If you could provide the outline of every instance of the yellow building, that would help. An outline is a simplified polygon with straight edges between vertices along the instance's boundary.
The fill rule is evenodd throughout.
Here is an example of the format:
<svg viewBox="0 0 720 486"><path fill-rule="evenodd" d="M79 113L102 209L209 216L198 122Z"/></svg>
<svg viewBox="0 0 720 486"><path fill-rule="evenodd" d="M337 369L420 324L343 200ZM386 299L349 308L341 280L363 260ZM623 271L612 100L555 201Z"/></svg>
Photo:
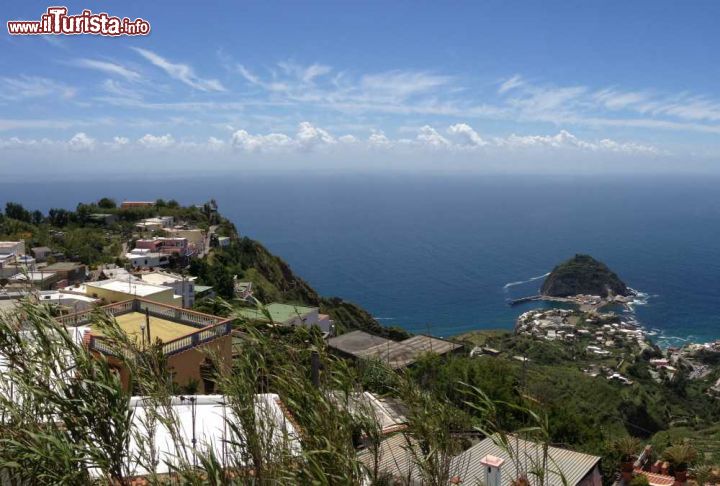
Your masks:
<svg viewBox="0 0 720 486"><path fill-rule="evenodd" d="M94 298L100 299L107 304L126 301L136 298L141 298L158 303L175 306L182 306L182 296L176 296L173 288L164 286L147 283L134 279L129 280L112 279L94 282L89 282L77 287L69 287L65 290L84 294Z"/></svg>

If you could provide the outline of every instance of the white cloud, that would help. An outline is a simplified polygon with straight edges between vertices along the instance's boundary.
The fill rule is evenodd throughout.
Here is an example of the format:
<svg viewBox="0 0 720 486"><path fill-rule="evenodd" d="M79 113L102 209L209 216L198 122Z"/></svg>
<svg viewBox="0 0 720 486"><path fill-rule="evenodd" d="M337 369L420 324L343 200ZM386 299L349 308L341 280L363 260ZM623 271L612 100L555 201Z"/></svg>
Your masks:
<svg viewBox="0 0 720 486"><path fill-rule="evenodd" d="M159 55L149 50L135 47L132 48L151 63L164 71L171 77L184 83L189 86L201 91L226 91L223 85L217 79L204 79L197 76L193 68L187 64L173 63Z"/></svg>
<svg viewBox="0 0 720 486"><path fill-rule="evenodd" d="M72 137L67 143L68 149L75 151L81 151L90 150L95 147L95 140L83 132L79 132Z"/></svg>
<svg viewBox="0 0 720 486"><path fill-rule="evenodd" d="M120 76L129 81L136 81L140 79L140 74L119 64L111 62L84 58L82 59L77 59L71 63L76 66L99 71L107 74Z"/></svg>
<svg viewBox="0 0 720 486"><path fill-rule="evenodd" d="M501 83L498 89L498 94L503 94L513 89L523 85L524 82L521 76L517 74L507 79Z"/></svg>
<svg viewBox="0 0 720 486"><path fill-rule="evenodd" d="M167 148L173 145L175 141L172 135L168 134L160 136L156 136L151 134L147 134L138 139L138 143L144 147L153 149L158 148Z"/></svg>
<svg viewBox="0 0 720 486"><path fill-rule="evenodd" d="M50 79L33 76L20 76L15 78L7 77L0 77L0 99L16 101L31 98L48 97L53 96L66 99L73 97L76 93L75 89L64 84Z"/></svg>
<svg viewBox="0 0 720 486"><path fill-rule="evenodd" d="M461 145L476 146L483 146L489 144L471 127L464 123L460 123L450 126L448 129L448 133L455 136L459 140Z"/></svg>
<svg viewBox="0 0 720 486"><path fill-rule="evenodd" d="M275 150L288 147L293 144L293 140L285 134L276 133L272 133L265 135L252 135L245 130L240 129L234 132L231 138L232 145L245 151L250 152L258 152L268 150Z"/></svg>
<svg viewBox="0 0 720 486"><path fill-rule="evenodd" d="M308 122L301 122L295 139L301 148L308 150L320 145L330 144L334 144L336 141L327 131L317 127Z"/></svg>
<svg viewBox="0 0 720 486"><path fill-rule="evenodd" d="M428 125L424 125L426 126L421 127L419 131L417 136L417 140L422 143L435 147L445 147L450 145L450 143L446 138L441 135L432 127Z"/></svg>

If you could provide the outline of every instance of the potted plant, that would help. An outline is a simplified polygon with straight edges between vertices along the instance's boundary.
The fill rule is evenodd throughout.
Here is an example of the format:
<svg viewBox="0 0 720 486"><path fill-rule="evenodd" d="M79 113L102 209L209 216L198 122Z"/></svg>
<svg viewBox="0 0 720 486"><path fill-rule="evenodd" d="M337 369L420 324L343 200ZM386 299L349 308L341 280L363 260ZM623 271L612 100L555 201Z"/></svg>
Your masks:
<svg viewBox="0 0 720 486"><path fill-rule="evenodd" d="M629 484L632 479L632 475L634 463L637 458L637 454L641 447L641 443L637 438L630 436L624 436L614 441L613 448L620 456L621 464L621 471L624 483Z"/></svg>
<svg viewBox="0 0 720 486"><path fill-rule="evenodd" d="M687 473L688 467L696 461L698 456L697 450L693 446L688 443L680 443L667 448L664 452L663 456L673 467L673 472L677 482L684 483L687 481Z"/></svg>

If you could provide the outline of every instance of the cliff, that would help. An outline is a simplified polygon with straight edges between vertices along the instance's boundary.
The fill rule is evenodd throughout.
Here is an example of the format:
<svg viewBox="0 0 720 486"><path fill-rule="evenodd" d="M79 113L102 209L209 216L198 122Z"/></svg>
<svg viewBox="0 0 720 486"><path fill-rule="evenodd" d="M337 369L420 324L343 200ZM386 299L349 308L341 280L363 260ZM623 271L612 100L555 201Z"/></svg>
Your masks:
<svg viewBox="0 0 720 486"><path fill-rule="evenodd" d="M541 295L557 297L564 297L581 294L594 295L605 297L611 294L616 295L629 296L633 293L622 280L604 264L587 255L579 254L555 267L545 280L541 288Z"/></svg>

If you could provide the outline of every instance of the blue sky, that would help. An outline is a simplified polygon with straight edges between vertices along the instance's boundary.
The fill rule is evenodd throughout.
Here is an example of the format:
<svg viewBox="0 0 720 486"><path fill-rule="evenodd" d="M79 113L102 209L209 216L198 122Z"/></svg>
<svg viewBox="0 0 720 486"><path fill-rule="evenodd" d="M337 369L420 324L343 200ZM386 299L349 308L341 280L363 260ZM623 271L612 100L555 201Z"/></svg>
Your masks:
<svg viewBox="0 0 720 486"><path fill-rule="evenodd" d="M613 171L716 170L720 129L718 2L523 2L505 1L471 2L123 2L68 2L70 14L86 9L150 21L153 33L146 37L105 38L93 36L0 37L0 169L83 171L117 169L117 162L132 166L191 170L282 169L428 169L509 171ZM4 20L37 20L50 4L24 0L3 5Z"/></svg>

